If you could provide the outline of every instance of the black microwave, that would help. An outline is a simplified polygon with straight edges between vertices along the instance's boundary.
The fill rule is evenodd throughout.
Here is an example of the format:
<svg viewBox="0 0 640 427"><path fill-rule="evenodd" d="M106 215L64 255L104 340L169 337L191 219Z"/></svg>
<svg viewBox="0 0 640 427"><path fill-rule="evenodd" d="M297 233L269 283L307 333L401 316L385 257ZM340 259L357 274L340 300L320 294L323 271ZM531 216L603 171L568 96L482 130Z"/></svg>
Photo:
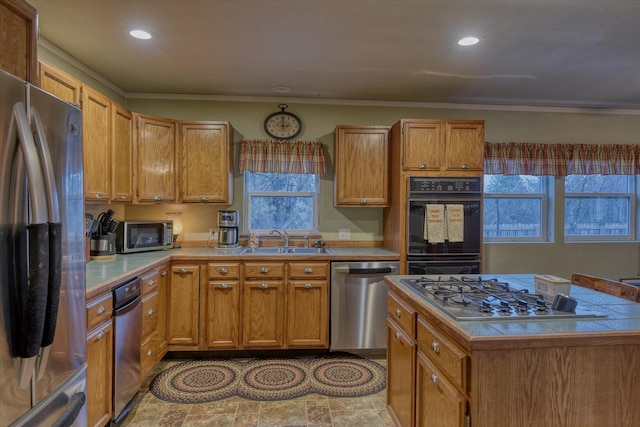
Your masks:
<svg viewBox="0 0 640 427"><path fill-rule="evenodd" d="M130 253L148 251L169 249L173 247L173 221L167 220L165 221L124 221L119 223L116 232L116 251L123 254Z"/></svg>

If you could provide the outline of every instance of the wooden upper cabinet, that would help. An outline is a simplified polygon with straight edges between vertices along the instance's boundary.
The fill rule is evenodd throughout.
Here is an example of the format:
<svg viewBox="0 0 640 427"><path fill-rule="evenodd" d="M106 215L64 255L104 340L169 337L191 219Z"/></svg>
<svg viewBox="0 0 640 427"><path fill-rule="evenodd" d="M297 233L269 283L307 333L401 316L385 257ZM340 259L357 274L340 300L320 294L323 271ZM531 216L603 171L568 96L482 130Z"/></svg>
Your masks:
<svg viewBox="0 0 640 427"><path fill-rule="evenodd" d="M81 105L83 116L83 146L84 168L84 192L86 201L99 201L107 204L111 195L111 114L112 102L107 97L87 86L83 85Z"/></svg>
<svg viewBox="0 0 640 427"><path fill-rule="evenodd" d="M111 146L112 152L112 189L111 200L114 202L132 202L134 190L133 183L134 157L133 124L133 116L131 112L120 105L114 103L112 111L112 142Z"/></svg>
<svg viewBox="0 0 640 427"><path fill-rule="evenodd" d="M175 202L177 185L176 165L177 153L177 121L169 119L139 114L134 114L137 130L137 202Z"/></svg>
<svg viewBox="0 0 640 427"><path fill-rule="evenodd" d="M67 102L80 105L81 82L70 75L59 70L44 62L40 61L39 64L39 72L40 88L53 95Z"/></svg>
<svg viewBox="0 0 640 427"><path fill-rule="evenodd" d="M233 128L226 122L181 122L181 168L182 172L181 191L181 202L216 203L233 204L233 172L232 168L233 160Z"/></svg>
<svg viewBox="0 0 640 427"><path fill-rule="evenodd" d="M469 170L482 171L484 164L484 123L481 121L464 121L460 122L447 122L446 127L446 166L447 170Z"/></svg>
<svg viewBox="0 0 640 427"><path fill-rule="evenodd" d="M0 68L22 79L34 84L38 84L37 57L37 11L24 0L0 0Z"/></svg>
<svg viewBox="0 0 640 427"><path fill-rule="evenodd" d="M402 168L407 171L483 171L484 143L484 121L449 120L416 120L401 120L397 126L401 126L402 136Z"/></svg>
<svg viewBox="0 0 640 427"><path fill-rule="evenodd" d="M335 207L372 206L387 206L389 202L389 128L385 126L337 126L335 132L335 140L334 153L335 157L334 196L334 203Z"/></svg>

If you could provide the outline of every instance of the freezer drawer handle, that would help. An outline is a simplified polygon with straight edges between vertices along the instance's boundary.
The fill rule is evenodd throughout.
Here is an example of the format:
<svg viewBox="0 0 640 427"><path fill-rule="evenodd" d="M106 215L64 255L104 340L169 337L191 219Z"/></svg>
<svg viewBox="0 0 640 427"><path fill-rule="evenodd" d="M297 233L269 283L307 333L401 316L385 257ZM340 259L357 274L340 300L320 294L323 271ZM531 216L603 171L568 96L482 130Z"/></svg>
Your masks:
<svg viewBox="0 0 640 427"><path fill-rule="evenodd" d="M71 398L71 402L65 410L57 421L52 424L52 427L58 427L69 426L73 424L85 403L86 399L86 396L84 392L78 392Z"/></svg>

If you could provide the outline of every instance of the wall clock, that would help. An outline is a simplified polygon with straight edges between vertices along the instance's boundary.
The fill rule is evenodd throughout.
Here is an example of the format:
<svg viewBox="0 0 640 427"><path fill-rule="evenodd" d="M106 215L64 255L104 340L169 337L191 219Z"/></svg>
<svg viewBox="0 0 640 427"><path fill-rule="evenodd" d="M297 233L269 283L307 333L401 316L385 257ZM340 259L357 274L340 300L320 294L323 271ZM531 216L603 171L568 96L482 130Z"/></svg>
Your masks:
<svg viewBox="0 0 640 427"><path fill-rule="evenodd" d="M302 128L302 122L300 118L294 114L284 111L289 106L286 104L279 104L278 107L281 111L270 114L265 120L264 125L264 129L269 136L273 138L283 140L292 139L300 135Z"/></svg>

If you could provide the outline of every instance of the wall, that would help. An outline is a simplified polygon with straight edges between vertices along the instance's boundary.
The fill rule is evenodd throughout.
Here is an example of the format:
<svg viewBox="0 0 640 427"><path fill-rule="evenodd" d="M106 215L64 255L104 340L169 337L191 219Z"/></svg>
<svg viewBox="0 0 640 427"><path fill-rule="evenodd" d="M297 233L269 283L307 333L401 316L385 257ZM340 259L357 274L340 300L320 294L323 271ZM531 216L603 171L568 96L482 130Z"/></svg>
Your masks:
<svg viewBox="0 0 640 427"><path fill-rule="evenodd" d="M353 240L377 241L382 239L382 208L333 208L333 132L336 125L391 125L401 118L478 119L485 121L485 140L494 142L584 143L595 144L640 144L640 121L637 114L626 112L611 113L560 109L502 109L494 107L416 105L399 103L380 106L337 101L333 104L323 104L316 100L295 100L279 99L244 101L219 101L212 98L190 99L150 96L146 98L126 98L125 106L133 111L182 120L227 120L234 126L236 145L243 138L255 139L266 138L263 128L264 117L275 111L280 101L289 104L288 110L300 116L305 125L300 140L320 140L326 145L330 171L321 180L321 193L320 232L326 240L337 240L338 228L350 228ZM615 278L640 276L639 267L640 249L637 241L611 244L595 243L563 243L561 227L557 227L551 243L521 244L499 243L484 245L484 271L488 273L545 273L569 278L573 271ZM217 209L236 209L242 211L242 177L236 172L234 180L234 205L218 207L194 205L115 206L116 215L132 219L166 218L166 212L182 211L186 239L206 239L209 229L215 227ZM87 205L87 210L97 212L107 207ZM562 206L565 201L559 196L554 202ZM554 223L562 225L562 217L554 217Z"/></svg>

